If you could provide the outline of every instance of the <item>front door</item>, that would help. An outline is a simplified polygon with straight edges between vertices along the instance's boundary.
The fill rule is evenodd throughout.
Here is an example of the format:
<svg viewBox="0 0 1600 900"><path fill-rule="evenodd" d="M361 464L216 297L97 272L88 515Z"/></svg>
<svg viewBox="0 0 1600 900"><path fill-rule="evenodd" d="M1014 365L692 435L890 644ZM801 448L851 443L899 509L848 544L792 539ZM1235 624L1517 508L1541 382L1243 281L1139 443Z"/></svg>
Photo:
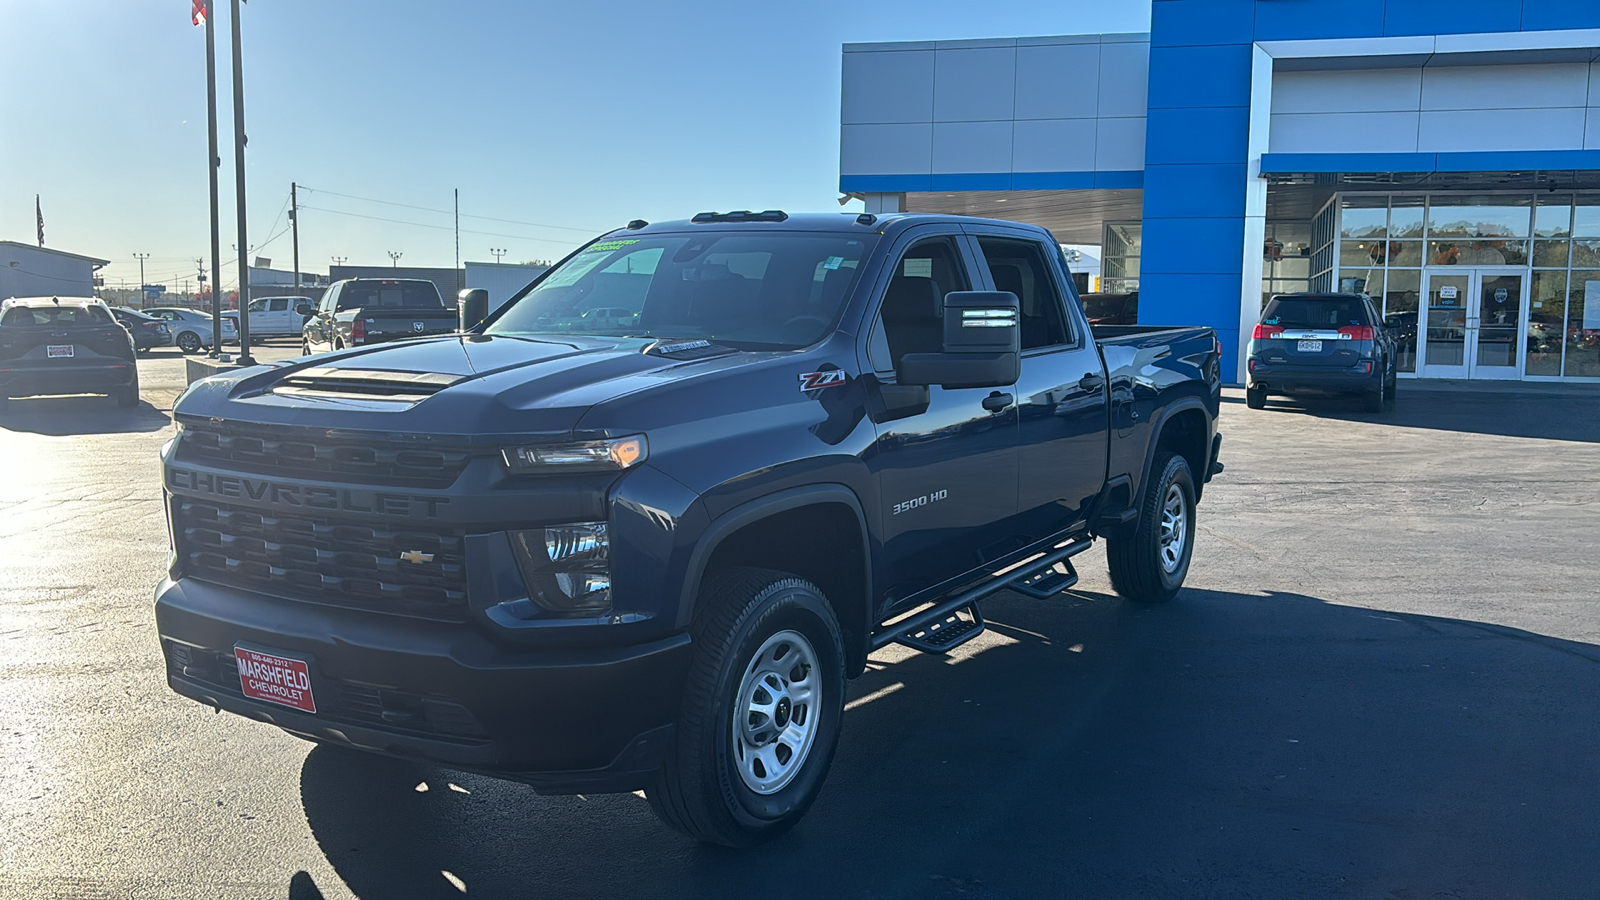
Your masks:
<svg viewBox="0 0 1600 900"><path fill-rule="evenodd" d="M1426 303L1418 336L1419 365L1416 373L1421 377L1519 380L1522 376L1524 364L1522 335L1527 323L1527 270L1518 268L1450 268L1432 268L1425 271L1423 291Z"/></svg>

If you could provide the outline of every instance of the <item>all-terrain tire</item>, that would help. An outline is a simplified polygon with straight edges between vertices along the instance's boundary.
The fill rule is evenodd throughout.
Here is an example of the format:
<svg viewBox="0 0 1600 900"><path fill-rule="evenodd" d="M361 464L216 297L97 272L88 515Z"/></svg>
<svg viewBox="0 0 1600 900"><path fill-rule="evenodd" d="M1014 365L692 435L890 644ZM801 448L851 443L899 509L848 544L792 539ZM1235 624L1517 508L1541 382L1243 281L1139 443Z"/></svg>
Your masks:
<svg viewBox="0 0 1600 900"><path fill-rule="evenodd" d="M1184 456L1163 451L1154 460L1140 501L1137 522L1124 532L1107 536L1107 558L1112 586L1121 597L1142 602L1164 602L1176 595L1186 576L1192 554L1195 529L1195 481Z"/></svg>
<svg viewBox="0 0 1600 900"><path fill-rule="evenodd" d="M841 630L831 605L815 585L787 573L746 567L717 574L703 586L691 631L694 657L686 682L676 734L663 768L645 794L662 822L698 840L733 847L750 846L784 833L803 816L819 792L835 752L842 718L845 683ZM806 695L804 719L814 730L799 752L791 748L784 761L781 739L752 751L743 736L763 718L751 703L769 682L772 686L764 702L774 711L774 735L804 731L798 700L788 707L774 697ZM789 652L798 660L810 659L814 665L797 667L771 683L763 675L790 663ZM771 771L750 761L763 758L781 759ZM752 779L773 778L772 784L751 787Z"/></svg>

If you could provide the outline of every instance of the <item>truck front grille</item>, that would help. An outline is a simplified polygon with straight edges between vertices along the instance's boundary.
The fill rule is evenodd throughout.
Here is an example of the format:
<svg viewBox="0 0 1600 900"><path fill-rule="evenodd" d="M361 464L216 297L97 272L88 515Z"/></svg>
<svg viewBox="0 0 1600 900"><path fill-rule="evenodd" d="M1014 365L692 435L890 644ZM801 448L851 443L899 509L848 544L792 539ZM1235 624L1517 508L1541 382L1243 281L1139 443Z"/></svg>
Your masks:
<svg viewBox="0 0 1600 900"><path fill-rule="evenodd" d="M367 484L384 484L441 487L450 486L463 471L470 456L464 450L340 438L323 435L299 437L285 435L281 430L270 434L187 424L178 444L177 459L209 464L224 463L230 471L310 477Z"/></svg>
<svg viewBox="0 0 1600 900"><path fill-rule="evenodd" d="M465 621L466 588L461 535L428 529L392 529L304 515L291 515L175 496L173 502L173 526L180 566L192 577L303 601L450 621Z"/></svg>

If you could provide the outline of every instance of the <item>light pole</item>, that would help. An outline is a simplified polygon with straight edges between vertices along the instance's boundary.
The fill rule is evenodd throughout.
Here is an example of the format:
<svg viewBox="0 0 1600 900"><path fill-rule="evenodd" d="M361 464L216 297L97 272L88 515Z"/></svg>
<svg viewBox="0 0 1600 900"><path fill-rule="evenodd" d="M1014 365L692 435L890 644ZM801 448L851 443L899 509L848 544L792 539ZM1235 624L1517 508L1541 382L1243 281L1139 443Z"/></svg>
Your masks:
<svg viewBox="0 0 1600 900"><path fill-rule="evenodd" d="M387 251L392 261L392 266L397 268L399 259L403 256L403 252L391 251Z"/></svg>
<svg viewBox="0 0 1600 900"><path fill-rule="evenodd" d="M497 265L500 264L501 259L507 252L507 250L502 248L491 248L490 250L491 254L495 256Z"/></svg>
<svg viewBox="0 0 1600 900"><path fill-rule="evenodd" d="M140 290L141 296L140 309L145 309L145 296L144 292L145 278L144 262L150 257L150 253L142 253L136 252L132 254L139 261L140 267Z"/></svg>
<svg viewBox="0 0 1600 900"><path fill-rule="evenodd" d="M237 226L239 252L239 315L238 330L240 342L239 364L252 367L255 363L251 355L248 314L249 288L247 254L249 249L247 241L245 147L246 141L242 64L240 0L232 0L230 17L232 46L233 114L234 122Z"/></svg>
<svg viewBox="0 0 1600 900"><path fill-rule="evenodd" d="M348 258L349 257L337 256L331 256L330 259L333 265L338 266L343 266Z"/></svg>

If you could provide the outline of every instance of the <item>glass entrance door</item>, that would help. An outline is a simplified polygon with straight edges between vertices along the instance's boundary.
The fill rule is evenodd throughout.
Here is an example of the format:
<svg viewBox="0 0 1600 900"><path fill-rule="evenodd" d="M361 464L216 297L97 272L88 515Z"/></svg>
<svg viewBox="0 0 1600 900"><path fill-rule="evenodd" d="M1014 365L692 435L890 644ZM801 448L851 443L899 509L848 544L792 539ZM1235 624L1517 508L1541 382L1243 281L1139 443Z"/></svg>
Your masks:
<svg viewBox="0 0 1600 900"><path fill-rule="evenodd" d="M1427 304L1419 334L1419 377L1491 379L1521 379L1524 363L1522 335L1527 322L1527 269L1449 267L1425 269L1423 293Z"/></svg>

